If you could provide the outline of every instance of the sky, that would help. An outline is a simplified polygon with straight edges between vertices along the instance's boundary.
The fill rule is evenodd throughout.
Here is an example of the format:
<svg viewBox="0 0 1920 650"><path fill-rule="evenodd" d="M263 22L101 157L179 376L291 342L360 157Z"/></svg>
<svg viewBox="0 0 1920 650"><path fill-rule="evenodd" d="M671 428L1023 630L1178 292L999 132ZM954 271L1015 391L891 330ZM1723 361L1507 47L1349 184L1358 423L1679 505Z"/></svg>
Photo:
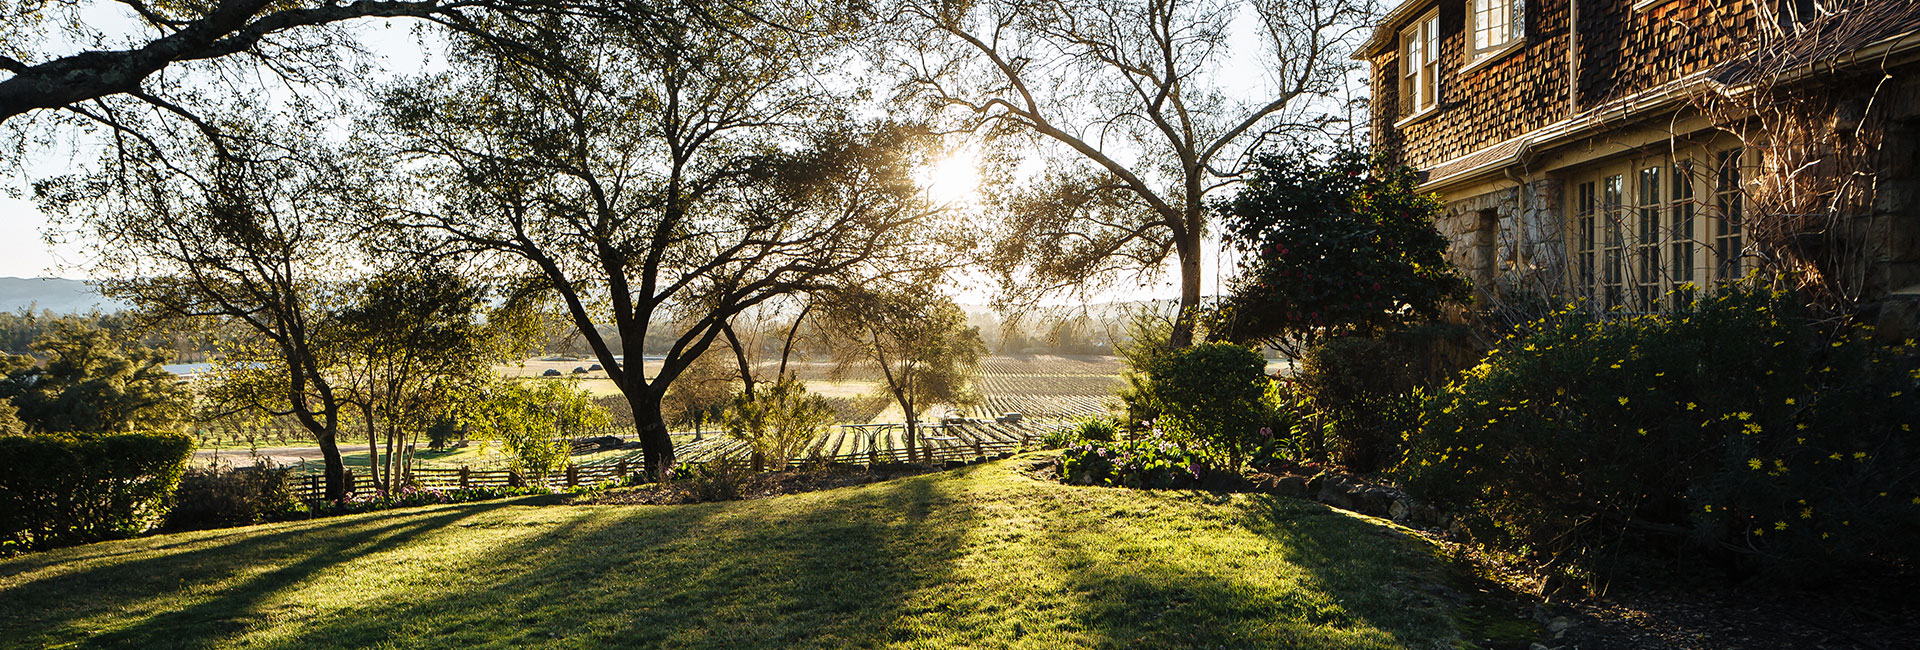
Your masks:
<svg viewBox="0 0 1920 650"><path fill-rule="evenodd" d="M86 158L69 152L60 155L45 153L26 159L24 175L0 173L0 234L0 277L62 277L87 279L87 252L85 246L71 245L53 246L44 241L49 219L32 204L27 180L55 175L69 170L72 161ZM410 21L362 21L353 27L386 69L406 73L438 67L428 47L423 47ZM971 188L979 176L960 159L938 164L924 175L933 196L965 204L978 200ZM1154 299L1178 296L1171 265L1158 279L1141 288L1126 284L1090 297L1091 301ZM1214 294L1221 278L1232 274L1233 258L1220 259L1217 245L1210 245L1203 259L1203 293ZM1260 87L1260 66L1229 66L1222 80L1230 92ZM990 288L980 281L960 288L963 302L984 303L992 299ZM1252 34L1236 25L1236 40L1250 44Z"/></svg>

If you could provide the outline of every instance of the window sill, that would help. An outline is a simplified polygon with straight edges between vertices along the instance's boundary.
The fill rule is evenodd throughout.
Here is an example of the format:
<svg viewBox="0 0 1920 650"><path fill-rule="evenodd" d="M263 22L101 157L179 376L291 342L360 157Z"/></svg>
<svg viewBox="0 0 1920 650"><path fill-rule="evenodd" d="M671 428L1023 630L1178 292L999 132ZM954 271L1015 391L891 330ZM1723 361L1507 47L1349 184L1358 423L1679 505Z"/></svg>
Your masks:
<svg viewBox="0 0 1920 650"><path fill-rule="evenodd" d="M1458 74L1465 75L1486 67L1520 49L1527 43L1523 37L1497 49L1487 51L1467 65L1461 68Z"/></svg>
<svg viewBox="0 0 1920 650"><path fill-rule="evenodd" d="M1422 120L1439 112L1439 104L1437 103L1424 109L1415 112L1394 122L1393 127L1396 129L1400 129L1408 125Z"/></svg>

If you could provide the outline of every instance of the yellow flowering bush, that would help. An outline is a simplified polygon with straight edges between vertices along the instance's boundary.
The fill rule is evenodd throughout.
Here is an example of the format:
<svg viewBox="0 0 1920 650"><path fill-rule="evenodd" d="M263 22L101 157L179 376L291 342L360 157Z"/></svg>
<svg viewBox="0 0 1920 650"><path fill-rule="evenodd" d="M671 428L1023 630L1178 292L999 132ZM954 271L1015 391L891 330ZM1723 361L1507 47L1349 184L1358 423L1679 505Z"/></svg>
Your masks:
<svg viewBox="0 0 1920 650"><path fill-rule="evenodd" d="M1603 558L1658 559L1655 549L1728 559L1734 566L1775 570L1860 569L1912 561L1911 541L1920 529L1920 446L1910 430L1920 417L1914 389L1920 377L1920 346L1876 344L1861 331L1823 326L1807 317L1793 294L1746 287L1730 287L1673 313L1661 315L1598 314L1578 304L1530 323L1504 340L1478 365L1430 397L1395 474L1416 497L1461 514L1476 542L1569 569L1568 577L1589 576Z"/></svg>

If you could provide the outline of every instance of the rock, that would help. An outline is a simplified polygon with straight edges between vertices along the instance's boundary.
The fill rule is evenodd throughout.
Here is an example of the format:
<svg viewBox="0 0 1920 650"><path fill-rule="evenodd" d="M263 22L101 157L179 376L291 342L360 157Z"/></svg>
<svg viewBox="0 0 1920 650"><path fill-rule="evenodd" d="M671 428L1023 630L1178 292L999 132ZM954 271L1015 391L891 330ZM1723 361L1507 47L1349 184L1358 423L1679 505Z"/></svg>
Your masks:
<svg viewBox="0 0 1920 650"><path fill-rule="evenodd" d="M1308 493L1308 479L1297 476L1285 476L1277 479L1273 484L1272 488L1275 493L1285 496L1300 497Z"/></svg>
<svg viewBox="0 0 1920 650"><path fill-rule="evenodd" d="M1529 650L1555 650L1552 648L1550 648L1541 643L1536 642L1529 645Z"/></svg>
<svg viewBox="0 0 1920 650"><path fill-rule="evenodd" d="M1553 617L1547 625L1548 632L1553 633L1556 639L1568 629L1574 626L1574 623L1565 617Z"/></svg>
<svg viewBox="0 0 1920 650"><path fill-rule="evenodd" d="M1404 523L1409 522L1412 518L1412 514L1413 508L1410 500L1394 500L1389 506L1389 517L1392 521Z"/></svg>

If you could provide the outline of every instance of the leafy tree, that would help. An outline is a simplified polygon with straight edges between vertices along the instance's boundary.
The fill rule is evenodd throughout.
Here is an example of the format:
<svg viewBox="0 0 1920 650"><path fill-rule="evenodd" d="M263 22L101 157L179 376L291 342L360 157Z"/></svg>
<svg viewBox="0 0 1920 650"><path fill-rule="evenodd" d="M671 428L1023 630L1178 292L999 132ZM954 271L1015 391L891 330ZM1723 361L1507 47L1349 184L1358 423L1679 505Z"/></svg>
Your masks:
<svg viewBox="0 0 1920 650"><path fill-rule="evenodd" d="M751 449L751 461L754 471L765 471L773 463L772 469L784 469L786 461L797 456L805 444L827 433L836 415L822 396L807 391L803 382L790 377L782 377L754 396L742 392L726 410L723 417L730 435L747 443Z"/></svg>
<svg viewBox="0 0 1920 650"><path fill-rule="evenodd" d="M716 350L695 360L667 390L662 399L662 412L668 423L676 427L693 427L699 436L707 423L719 421L727 407L733 403L736 392L733 373L727 367Z"/></svg>
<svg viewBox="0 0 1920 650"><path fill-rule="evenodd" d="M235 113L220 125L229 134L245 134L212 149L195 136L141 138L114 152L98 172L36 183L36 199L67 236L92 241L96 274L106 295L132 303L147 321L176 330L221 331L211 396L227 411L293 417L321 446L329 500L344 497L344 469L336 443L345 395L337 391L331 368L338 361L319 336L330 316L347 303L338 280L352 276L347 269L354 231L348 228L366 202L340 152L314 141L312 133L258 113Z"/></svg>
<svg viewBox="0 0 1920 650"><path fill-rule="evenodd" d="M340 353L338 374L350 401L360 408L367 436L374 481L392 492L405 468L403 443L419 433L418 425L457 409L453 403L474 391L492 376L491 362L504 360L506 351L489 345L498 339L481 321L481 289L457 273L442 269L391 269L372 278L356 290L353 302L331 318L325 337ZM378 439L383 428L386 448L383 465ZM493 323L512 323L513 318L489 320Z"/></svg>
<svg viewBox="0 0 1920 650"><path fill-rule="evenodd" d="M1050 165L1038 180L1004 178L1020 188L994 198L1007 220L992 261L1007 282L1032 283L1051 289L1083 287L1095 279L1155 271L1170 259L1178 263L1180 309L1170 341L1178 348L1190 344L1200 302L1203 237L1212 218L1206 198L1242 175L1246 152L1262 141L1317 138L1342 119L1331 110L1355 64L1348 56L1371 29L1371 0L1168 0L1141 3L1064 0L998 0L970 3L906 0L898 11L903 23L897 64L906 78L906 96L1014 147L1039 151ZM1270 85L1249 102L1233 98L1218 81L1228 66L1261 66ZM1229 26L1240 16L1253 17L1255 51L1237 47ZM994 165L1003 176L1015 165Z"/></svg>
<svg viewBox="0 0 1920 650"><path fill-rule="evenodd" d="M924 282L897 290L884 292L858 287L841 290L823 307L836 352L842 356L841 366L867 366L876 369L885 381L882 390L902 408L906 421L909 461L918 462L918 415L935 404L967 405L979 401L970 383L987 351L977 328L968 326L965 312L949 298Z"/></svg>
<svg viewBox="0 0 1920 650"><path fill-rule="evenodd" d="M466 424L480 437L499 441L512 457L514 470L533 476L544 476L566 465L572 438L604 431L608 424L607 413L592 402L590 394L579 388L575 380L547 380L526 382L510 379L497 381L484 392L484 397L469 414Z"/></svg>
<svg viewBox="0 0 1920 650"><path fill-rule="evenodd" d="M384 92L378 118L364 131L396 159L382 167L415 170L406 183L434 190L396 212L388 225L409 237L422 255L465 254L508 275L531 275L553 292L602 366L630 404L649 471L658 476L675 462L660 399L739 314L785 296L824 290L834 277L878 276L955 262L926 248L965 240L930 231L929 209L912 177L925 156L927 133L901 127L846 128L838 107L845 99L819 80L840 70L846 45L842 16L805 6L764 6L751 16L737 7L713 9L725 27L671 16L656 20L559 19L522 25L509 48L490 40L459 40L452 70ZM661 330L670 330L653 378L637 364Z"/></svg>
<svg viewBox="0 0 1920 650"><path fill-rule="evenodd" d="M1253 176L1235 197L1216 206L1233 246L1246 254L1230 298L1210 316L1213 335L1227 340L1288 345L1322 336L1378 333L1416 320L1437 318L1443 308L1467 301L1470 287L1444 256L1449 242L1433 226L1442 207L1434 196L1417 193L1412 169L1385 166L1357 152L1342 152L1323 165L1302 154L1260 157Z"/></svg>
<svg viewBox="0 0 1920 650"><path fill-rule="evenodd" d="M45 365L36 365L31 357L10 354L0 361L0 398L6 398L29 429L45 432L127 432L139 430L172 430L188 410L188 394L173 374L161 368L167 354L158 350L138 347L125 350L107 331L92 327L62 325L32 347L47 359Z"/></svg>

